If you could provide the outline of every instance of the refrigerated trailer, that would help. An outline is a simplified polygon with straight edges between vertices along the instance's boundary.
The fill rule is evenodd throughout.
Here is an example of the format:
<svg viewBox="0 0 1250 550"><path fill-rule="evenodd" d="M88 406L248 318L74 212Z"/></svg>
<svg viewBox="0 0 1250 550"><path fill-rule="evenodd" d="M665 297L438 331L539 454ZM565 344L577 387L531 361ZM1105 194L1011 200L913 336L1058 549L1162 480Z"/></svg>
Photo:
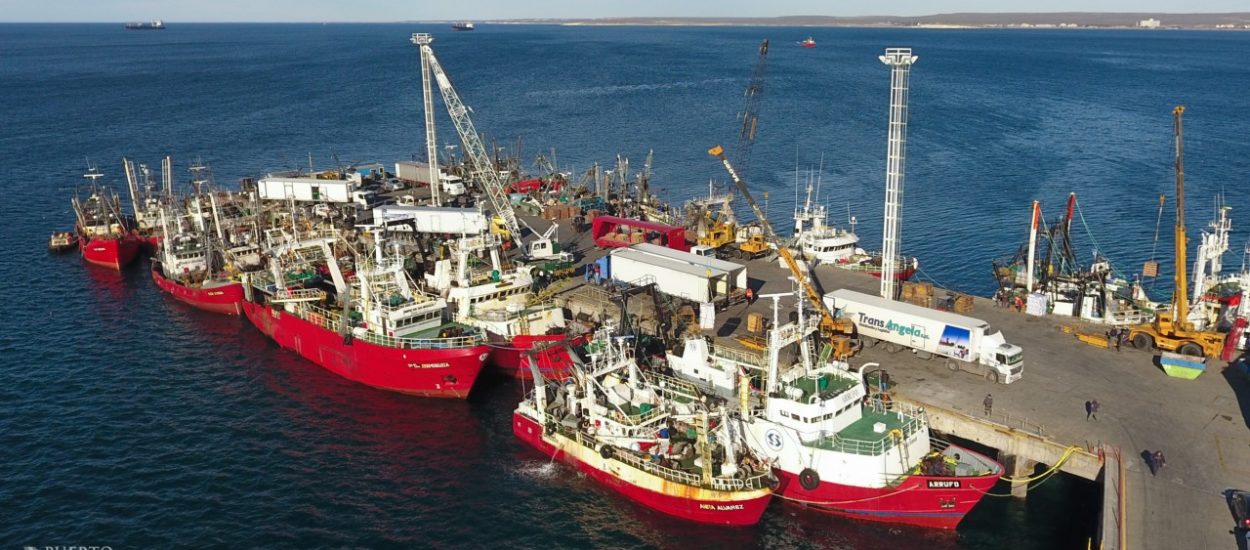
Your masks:
<svg viewBox="0 0 1250 550"><path fill-rule="evenodd" d="M602 275L611 280L623 283L640 285L654 282L659 292L701 303L719 303L739 295L746 288L747 282L746 266L713 258L709 258L646 243L642 243L628 248L618 248L599 261Z"/></svg>
<svg viewBox="0 0 1250 550"><path fill-rule="evenodd" d="M889 349L911 348L922 358L942 357L950 370L962 370L983 376L992 382L1008 384L1020 379L1024 368L1021 347L1007 343L1002 331L995 331L983 320L882 298L845 289L841 289L824 295L825 304L842 317L852 321L860 338L868 345L881 342Z"/></svg>

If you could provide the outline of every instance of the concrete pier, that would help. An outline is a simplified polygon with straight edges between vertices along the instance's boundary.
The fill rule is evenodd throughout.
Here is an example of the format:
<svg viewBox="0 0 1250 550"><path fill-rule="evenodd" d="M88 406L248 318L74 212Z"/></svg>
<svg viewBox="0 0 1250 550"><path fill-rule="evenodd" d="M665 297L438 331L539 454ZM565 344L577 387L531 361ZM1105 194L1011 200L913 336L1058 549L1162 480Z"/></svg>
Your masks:
<svg viewBox="0 0 1250 550"><path fill-rule="evenodd" d="M926 407L934 429L986 444L1005 453L1051 466L1071 447L1079 447L1062 466L1062 471L1088 479L1102 480L1104 487L1102 548L1176 549L1181 548L1236 548L1232 517L1222 492L1229 488L1250 488L1250 379L1231 370L1222 374L1217 364L1194 382L1171 378L1153 365L1151 355L1126 348L1120 352L1088 346L1060 330L1062 319L1032 316L995 307L991 300L977 298L972 315L1004 331L1007 340L1025 349L1024 378L1010 385L993 384L970 373L949 371L940 361L923 359L908 350L890 353L881 346L864 350L851 363L879 362L889 372L900 396ZM823 266L813 270L818 287L827 291L845 287L873 295L880 283L869 276ZM757 294L791 291L790 275L775 262L748 261L748 275ZM720 343L733 346L732 336L750 311L768 315L769 306L763 299L752 305L736 306L719 315L717 327L709 333ZM581 248L589 260L603 255L585 234L572 234L563 223L563 244ZM1169 464L1153 477L1142 453L1162 449ZM1097 420L1086 418L1084 403L1095 398L1102 404ZM988 392L994 396L993 417L984 415L982 401ZM540 231L550 222L534 220ZM1032 471L1018 461L1016 471Z"/></svg>

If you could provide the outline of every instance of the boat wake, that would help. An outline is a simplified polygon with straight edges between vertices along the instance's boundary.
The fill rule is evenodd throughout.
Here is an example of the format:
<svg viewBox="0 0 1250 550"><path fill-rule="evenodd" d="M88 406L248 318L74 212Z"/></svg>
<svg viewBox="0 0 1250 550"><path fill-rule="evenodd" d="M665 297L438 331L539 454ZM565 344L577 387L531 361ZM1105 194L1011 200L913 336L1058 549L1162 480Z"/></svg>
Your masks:
<svg viewBox="0 0 1250 550"><path fill-rule="evenodd" d="M621 93L686 88L691 88L706 85L735 81L730 78L715 78L695 81L684 81L665 83L639 84L599 86L580 88L541 90L528 91L528 96L554 96L558 97L579 96L611 95Z"/></svg>
<svg viewBox="0 0 1250 550"><path fill-rule="evenodd" d="M517 468L517 473L526 478L539 479L553 479L562 467L554 462L536 463L526 463Z"/></svg>

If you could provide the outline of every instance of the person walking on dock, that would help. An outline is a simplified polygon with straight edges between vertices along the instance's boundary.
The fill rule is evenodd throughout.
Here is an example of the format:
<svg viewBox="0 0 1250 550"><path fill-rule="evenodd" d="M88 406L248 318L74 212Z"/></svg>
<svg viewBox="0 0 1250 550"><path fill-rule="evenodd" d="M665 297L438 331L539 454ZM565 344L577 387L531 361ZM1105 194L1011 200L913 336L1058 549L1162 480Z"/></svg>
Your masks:
<svg viewBox="0 0 1250 550"><path fill-rule="evenodd" d="M1161 450L1157 450L1152 453L1146 452L1148 455L1148 463L1152 476L1156 476L1158 471L1162 469L1166 464L1166 460Z"/></svg>
<svg viewBox="0 0 1250 550"><path fill-rule="evenodd" d="M1087 421L1091 419L1091 418L1096 421L1098 420L1096 416L1100 405L1096 399L1085 402L1085 407L1087 414Z"/></svg>
<svg viewBox="0 0 1250 550"><path fill-rule="evenodd" d="M987 394L983 401L985 415L990 416L992 413L993 399L991 394Z"/></svg>

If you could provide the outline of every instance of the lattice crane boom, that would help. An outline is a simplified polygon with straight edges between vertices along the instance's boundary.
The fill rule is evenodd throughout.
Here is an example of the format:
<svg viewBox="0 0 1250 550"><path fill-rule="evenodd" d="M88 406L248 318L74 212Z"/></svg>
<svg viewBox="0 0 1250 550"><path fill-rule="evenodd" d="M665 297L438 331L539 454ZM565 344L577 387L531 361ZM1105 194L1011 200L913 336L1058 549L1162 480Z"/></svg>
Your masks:
<svg viewBox="0 0 1250 550"><path fill-rule="evenodd" d="M759 47L759 55L753 70L752 75L744 94L746 99L745 105L740 117L740 125L734 164L740 174L745 175L748 171L751 154L758 128L759 108L764 86L764 74L769 46L769 42L766 38Z"/></svg>
<svg viewBox="0 0 1250 550"><path fill-rule="evenodd" d="M499 175L470 117L470 109L462 102L452 84L434 54L431 47L427 43L421 45L421 53L427 59L430 70L442 96L444 103L462 144L466 157L470 162L470 176L481 184L488 197L495 212L502 218L511 238L517 245L521 247L521 233L519 221L512 207Z"/></svg>

